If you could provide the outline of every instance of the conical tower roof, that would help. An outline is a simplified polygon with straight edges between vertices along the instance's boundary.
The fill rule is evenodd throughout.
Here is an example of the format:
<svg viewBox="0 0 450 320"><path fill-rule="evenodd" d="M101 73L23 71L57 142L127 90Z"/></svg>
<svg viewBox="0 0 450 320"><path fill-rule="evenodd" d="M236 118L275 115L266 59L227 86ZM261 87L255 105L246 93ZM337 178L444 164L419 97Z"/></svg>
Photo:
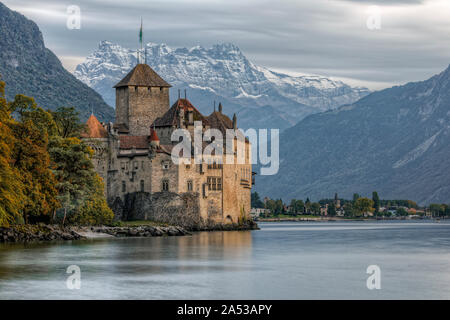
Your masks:
<svg viewBox="0 0 450 320"><path fill-rule="evenodd" d="M107 138L108 134L106 130L103 126L95 116L93 113L89 118L86 123L87 128L86 132L82 134L83 139L84 138Z"/></svg>
<svg viewBox="0 0 450 320"><path fill-rule="evenodd" d="M114 86L114 88L122 87L127 86L133 86L156 87L171 87L171 85L161 78L151 67L146 64L137 64L121 81Z"/></svg>
<svg viewBox="0 0 450 320"><path fill-rule="evenodd" d="M149 140L152 141L158 141L158 142L160 141L158 136L156 132L157 131L152 128L151 129L151 132Z"/></svg>

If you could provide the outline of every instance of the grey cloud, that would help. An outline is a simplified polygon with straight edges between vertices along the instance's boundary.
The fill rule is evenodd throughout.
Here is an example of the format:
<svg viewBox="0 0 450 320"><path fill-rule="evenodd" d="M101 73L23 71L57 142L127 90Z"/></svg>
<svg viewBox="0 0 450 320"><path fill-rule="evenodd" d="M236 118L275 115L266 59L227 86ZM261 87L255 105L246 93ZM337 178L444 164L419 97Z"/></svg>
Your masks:
<svg viewBox="0 0 450 320"><path fill-rule="evenodd" d="M82 10L82 30L67 30L64 17L66 5L56 0L33 1L29 0L5 0L5 4L20 11L38 23L44 34L46 45L61 57L85 57L93 51L100 40L108 40L131 48L138 46L138 31L141 15L144 20L144 41L163 42L173 47L209 46L219 42L232 42L239 46L249 59L257 64L276 69L352 79L356 83L373 83L374 88L384 85L424 79L448 66L450 59L447 34L450 27L450 19L437 19L421 9L428 3L417 0L378 1L352 0L279 1L257 0L206 0L188 1L174 0L144 1L82 0L74 1ZM377 31L367 30L365 7L377 3L381 5L389 4L383 17L382 29ZM60 16L45 15L46 10L58 12ZM411 3L422 7L410 11ZM397 7L403 10L393 11Z"/></svg>
<svg viewBox="0 0 450 320"><path fill-rule="evenodd" d="M335 0L333 1L338 1L351 2L363 4L383 5L389 5L408 4L421 4L425 2L425 0Z"/></svg>

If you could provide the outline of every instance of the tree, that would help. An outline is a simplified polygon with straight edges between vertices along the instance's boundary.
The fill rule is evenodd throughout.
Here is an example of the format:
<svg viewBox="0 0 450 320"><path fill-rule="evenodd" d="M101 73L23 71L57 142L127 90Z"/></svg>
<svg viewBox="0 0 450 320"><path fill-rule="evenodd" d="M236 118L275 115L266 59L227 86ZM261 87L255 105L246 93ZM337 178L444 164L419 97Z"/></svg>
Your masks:
<svg viewBox="0 0 450 320"><path fill-rule="evenodd" d="M270 210L271 214L274 215L276 214L276 204L274 200L270 199L269 199L266 201L265 208Z"/></svg>
<svg viewBox="0 0 450 320"><path fill-rule="evenodd" d="M433 216L443 216L443 214L445 211L445 206L444 208L442 204L430 204L429 208Z"/></svg>
<svg viewBox="0 0 450 320"><path fill-rule="evenodd" d="M320 214L320 204L316 202L315 202L311 204L311 209L312 213L316 214Z"/></svg>
<svg viewBox="0 0 450 320"><path fill-rule="evenodd" d="M59 136L63 138L74 137L78 137L85 128L85 125L79 122L79 114L74 107L59 107L56 111L52 112L53 118L56 124L56 128Z"/></svg>
<svg viewBox="0 0 450 320"><path fill-rule="evenodd" d="M262 202L258 193L257 192L253 192L251 195L251 207L254 208L264 208L264 202Z"/></svg>
<svg viewBox="0 0 450 320"><path fill-rule="evenodd" d="M353 203L349 201L350 202L347 202L344 206L345 216L350 217L356 216L355 215L355 211L353 207Z"/></svg>
<svg viewBox="0 0 450 320"><path fill-rule="evenodd" d="M356 193L354 193L353 196L353 202L356 202L360 197L360 195Z"/></svg>
<svg viewBox="0 0 450 320"><path fill-rule="evenodd" d="M278 215L283 213L284 209L284 205L281 199L279 199L275 201L275 211L276 209L275 213Z"/></svg>
<svg viewBox="0 0 450 320"><path fill-rule="evenodd" d="M375 214L378 214L380 209L380 200L377 192L375 190L372 194L372 199L374 203Z"/></svg>
<svg viewBox="0 0 450 320"><path fill-rule="evenodd" d="M357 215L360 216L364 215L365 213L372 212L374 211L373 204L374 206L374 202L370 199L366 198L358 198L355 202L353 206L353 207L355 210Z"/></svg>
<svg viewBox="0 0 450 320"><path fill-rule="evenodd" d="M402 216L406 216L408 215L408 211L406 210L402 207L401 207L397 209L397 215Z"/></svg>
<svg viewBox="0 0 450 320"><path fill-rule="evenodd" d="M52 160L52 168L57 180L56 187L59 193L58 197L63 207L64 213L68 215L70 221L84 224L91 221L85 216L90 212L95 217L97 213L86 209L103 208L106 206L106 200L104 199L102 182L100 177L95 173L91 159L94 152L89 147L77 138L64 138L57 136L50 141L49 150ZM112 212L101 211L112 220ZM81 214L83 218L77 216Z"/></svg>
<svg viewBox="0 0 450 320"><path fill-rule="evenodd" d="M12 102L6 102L4 91L5 84L0 81L0 226L8 226L12 223L22 222L31 223L43 221L47 223L62 203L65 212L70 211L72 222L83 223L105 223L112 221L113 213L108 207L103 193L104 187L101 179L94 170L91 160L93 151L81 141L73 136L78 135L82 126L79 122L76 113L73 108L60 108L54 112L50 112L38 107L32 98L18 94ZM16 120L10 115L14 112Z"/></svg>
<svg viewBox="0 0 450 320"><path fill-rule="evenodd" d="M12 158L15 168L19 171L24 192L25 197L22 212L25 223L37 221L48 221L52 212L60 205L57 199L57 191L55 188L56 180L50 168L50 158L47 150L49 133L55 128L51 115L36 105L33 99L22 95L17 95L14 101L9 104L9 111L16 111L19 115L19 122L11 122L10 127L15 138L15 142L12 151Z"/></svg>
<svg viewBox="0 0 450 320"><path fill-rule="evenodd" d="M15 122L11 116L9 108L5 98L5 90L4 92L5 83L0 81L0 227L4 226L7 227L11 223L18 219L22 219L22 210L25 200L25 196L23 192L23 187L19 170L13 166L12 152L15 142L15 138L10 128L11 123Z"/></svg>
<svg viewBox="0 0 450 320"><path fill-rule="evenodd" d="M327 211L327 215L330 216L336 216L336 207L334 203L332 203L328 205Z"/></svg>
<svg viewBox="0 0 450 320"><path fill-rule="evenodd" d="M296 215L298 212L297 205L297 201L296 199L292 199L290 203L289 210L290 214Z"/></svg>
<svg viewBox="0 0 450 320"><path fill-rule="evenodd" d="M303 201L304 200L297 200L296 205L297 210L299 213L303 213L305 209L305 205Z"/></svg>
<svg viewBox="0 0 450 320"><path fill-rule="evenodd" d="M311 202L309 198L310 197L308 197L305 202L305 211L306 213L310 213L311 209Z"/></svg>

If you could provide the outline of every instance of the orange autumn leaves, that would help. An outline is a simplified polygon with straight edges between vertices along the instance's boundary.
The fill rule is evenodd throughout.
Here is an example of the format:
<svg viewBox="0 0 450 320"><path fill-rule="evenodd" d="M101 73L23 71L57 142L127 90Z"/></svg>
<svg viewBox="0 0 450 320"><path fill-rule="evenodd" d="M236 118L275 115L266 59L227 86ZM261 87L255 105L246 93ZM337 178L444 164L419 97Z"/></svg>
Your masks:
<svg viewBox="0 0 450 320"><path fill-rule="evenodd" d="M107 207L106 202L101 191L103 186L101 181L93 170L90 160L92 154L88 147L75 137L67 134L60 135L66 124L57 120L72 117L74 123L70 124L71 128L80 129L75 111L69 108L63 108L58 112L47 111L37 106L33 99L22 95L17 95L12 103L5 100L5 84L0 81L0 226L7 226L14 223L22 223L49 222L57 210L62 208L69 209L75 222L77 214L82 211L84 216L97 213L91 212L84 207L88 205L93 208L92 202L96 203L95 209L102 208L107 220L112 220L112 213ZM70 209L67 202L65 198L70 198ZM96 219L86 219L91 222Z"/></svg>

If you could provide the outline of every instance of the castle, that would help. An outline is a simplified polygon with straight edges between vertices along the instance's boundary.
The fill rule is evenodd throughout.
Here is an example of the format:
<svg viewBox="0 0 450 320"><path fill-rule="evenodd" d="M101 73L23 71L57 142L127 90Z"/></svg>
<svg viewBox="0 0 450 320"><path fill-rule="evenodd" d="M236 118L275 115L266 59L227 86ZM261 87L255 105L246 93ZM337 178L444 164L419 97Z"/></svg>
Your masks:
<svg viewBox="0 0 450 320"><path fill-rule="evenodd" d="M102 123L92 114L87 122L87 129L82 138L94 151L93 162L95 169L102 178L105 185L105 195L118 220L152 220L198 227L239 223L249 218L252 181L251 146L247 138L241 144L245 153L245 161L230 163L224 160L226 156L237 157L237 148L239 144L236 115L232 120L223 113L222 105L208 116L202 115L187 98L179 98L170 108L169 99L170 85L165 81L149 65L139 63L121 81L114 86L116 93L116 114L115 123ZM202 133L209 129L218 129L225 136L226 131L231 129L236 135L231 148L219 155L214 154L204 157L200 164L194 162L194 155L190 156L190 164L177 164L172 161L171 154L174 147L178 142L171 142L172 131L183 128L193 135L194 131L194 122L200 124ZM201 146L205 147L204 139Z"/></svg>

